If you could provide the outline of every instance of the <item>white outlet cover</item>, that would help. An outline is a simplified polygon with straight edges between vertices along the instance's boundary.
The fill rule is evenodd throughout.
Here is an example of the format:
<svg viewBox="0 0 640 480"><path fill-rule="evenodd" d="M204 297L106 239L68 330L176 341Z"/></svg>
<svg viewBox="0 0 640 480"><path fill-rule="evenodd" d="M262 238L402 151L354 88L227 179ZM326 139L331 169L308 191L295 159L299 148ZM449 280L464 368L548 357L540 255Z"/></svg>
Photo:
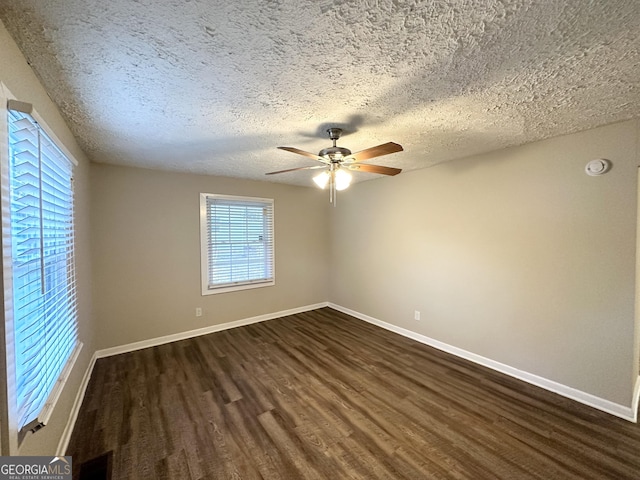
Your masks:
<svg viewBox="0 0 640 480"><path fill-rule="evenodd" d="M585 170L588 175L593 176L597 176L602 175L608 172L611 168L611 162L606 159L596 159L587 163Z"/></svg>

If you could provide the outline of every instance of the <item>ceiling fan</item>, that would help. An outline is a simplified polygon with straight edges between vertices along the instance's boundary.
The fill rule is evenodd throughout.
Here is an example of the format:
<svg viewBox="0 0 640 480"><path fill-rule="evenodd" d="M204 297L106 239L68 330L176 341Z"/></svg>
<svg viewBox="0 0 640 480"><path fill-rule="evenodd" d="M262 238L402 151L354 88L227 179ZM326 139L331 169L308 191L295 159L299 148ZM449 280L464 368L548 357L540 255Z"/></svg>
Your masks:
<svg viewBox="0 0 640 480"><path fill-rule="evenodd" d="M351 175L348 170L380 174L392 176L400 173L401 169L397 168L361 163L372 158L403 151L402 145L390 142L353 153L349 149L335 146L342 133L342 128L328 128L327 132L334 145L321 150L318 155L292 147L277 147L277 148L308 157L321 162L323 165L317 165L294 168L267 173L266 175L272 175L301 170L325 169L313 178L314 182L323 189L329 186L330 194L330 200L335 206L336 198L336 191L343 190L348 187L351 181Z"/></svg>

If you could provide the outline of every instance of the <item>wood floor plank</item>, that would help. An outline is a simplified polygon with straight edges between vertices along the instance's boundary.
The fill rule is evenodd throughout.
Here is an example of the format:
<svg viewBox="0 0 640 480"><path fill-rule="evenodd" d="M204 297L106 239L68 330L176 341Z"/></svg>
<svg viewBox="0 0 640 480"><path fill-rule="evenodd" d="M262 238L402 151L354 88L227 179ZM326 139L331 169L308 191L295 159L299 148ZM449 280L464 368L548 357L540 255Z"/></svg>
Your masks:
<svg viewBox="0 0 640 480"><path fill-rule="evenodd" d="M249 480L348 479L359 480L422 479L623 480L640 478L640 427L546 391L392 333L328 308L324 308L103 359L97 360L67 451L76 466L112 450L112 479L236 479Z"/></svg>

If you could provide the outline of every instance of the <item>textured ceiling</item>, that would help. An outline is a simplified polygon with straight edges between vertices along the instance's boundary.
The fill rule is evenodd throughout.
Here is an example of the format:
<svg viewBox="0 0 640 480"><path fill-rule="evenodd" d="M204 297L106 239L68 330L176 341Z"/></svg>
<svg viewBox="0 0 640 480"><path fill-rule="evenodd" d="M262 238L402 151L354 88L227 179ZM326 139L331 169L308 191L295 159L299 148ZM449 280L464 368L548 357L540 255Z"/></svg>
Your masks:
<svg viewBox="0 0 640 480"><path fill-rule="evenodd" d="M406 151L376 159L373 163L409 169L423 168L447 160L640 116L640 0L429 0L246 0L242 1L180 0L0 0L0 17L60 109L88 156L94 161L310 185L310 171L264 178L264 172L313 164L313 160L275 149L278 145L294 146L314 153L331 144L324 131L329 126L342 126L346 133L337 144L355 151L389 141L401 143ZM377 177L359 172L359 179Z"/></svg>

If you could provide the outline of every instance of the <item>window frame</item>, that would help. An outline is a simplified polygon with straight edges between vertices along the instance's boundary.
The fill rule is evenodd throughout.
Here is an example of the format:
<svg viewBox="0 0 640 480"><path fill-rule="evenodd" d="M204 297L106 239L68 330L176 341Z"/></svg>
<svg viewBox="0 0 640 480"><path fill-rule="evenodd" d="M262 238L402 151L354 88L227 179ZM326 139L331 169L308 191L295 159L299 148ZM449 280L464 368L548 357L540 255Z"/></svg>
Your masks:
<svg viewBox="0 0 640 480"><path fill-rule="evenodd" d="M2 287L4 300L1 310L0 333L0 366L5 374L0 381L0 420L1 450L3 455L16 455L23 440L29 432L35 432L48 423L59 398L83 346L76 332L74 345L48 395L45 402L34 420L21 428L19 424L17 400L17 381L15 373L15 354L16 350L14 325L12 247L10 177L9 138L9 128L8 117L10 100L15 109L30 108L29 114L56 147L71 163L72 170L78 166L78 162L33 107L29 104L16 100L4 83L0 82L0 187L2 191L2 199L0 204L2 223L1 234L3 239L2 254L0 262ZM75 270L76 257L75 250L76 225L74 208L72 208L72 238L73 244L69 266ZM76 298L75 328L77 333L78 326L77 295ZM71 200L75 205L76 193L72 184L71 191Z"/></svg>
<svg viewBox="0 0 640 480"><path fill-rule="evenodd" d="M201 268L201 292L203 296L271 286L275 285L275 203L273 199L265 198L205 193L200 193L200 246ZM243 203L261 203L269 206L270 210L270 246L271 250L270 255L270 265L271 275L269 279L243 282L235 284L230 283L215 287L211 287L209 283L210 272L209 269L209 232L207 220L207 200L209 198L225 200L225 201Z"/></svg>

